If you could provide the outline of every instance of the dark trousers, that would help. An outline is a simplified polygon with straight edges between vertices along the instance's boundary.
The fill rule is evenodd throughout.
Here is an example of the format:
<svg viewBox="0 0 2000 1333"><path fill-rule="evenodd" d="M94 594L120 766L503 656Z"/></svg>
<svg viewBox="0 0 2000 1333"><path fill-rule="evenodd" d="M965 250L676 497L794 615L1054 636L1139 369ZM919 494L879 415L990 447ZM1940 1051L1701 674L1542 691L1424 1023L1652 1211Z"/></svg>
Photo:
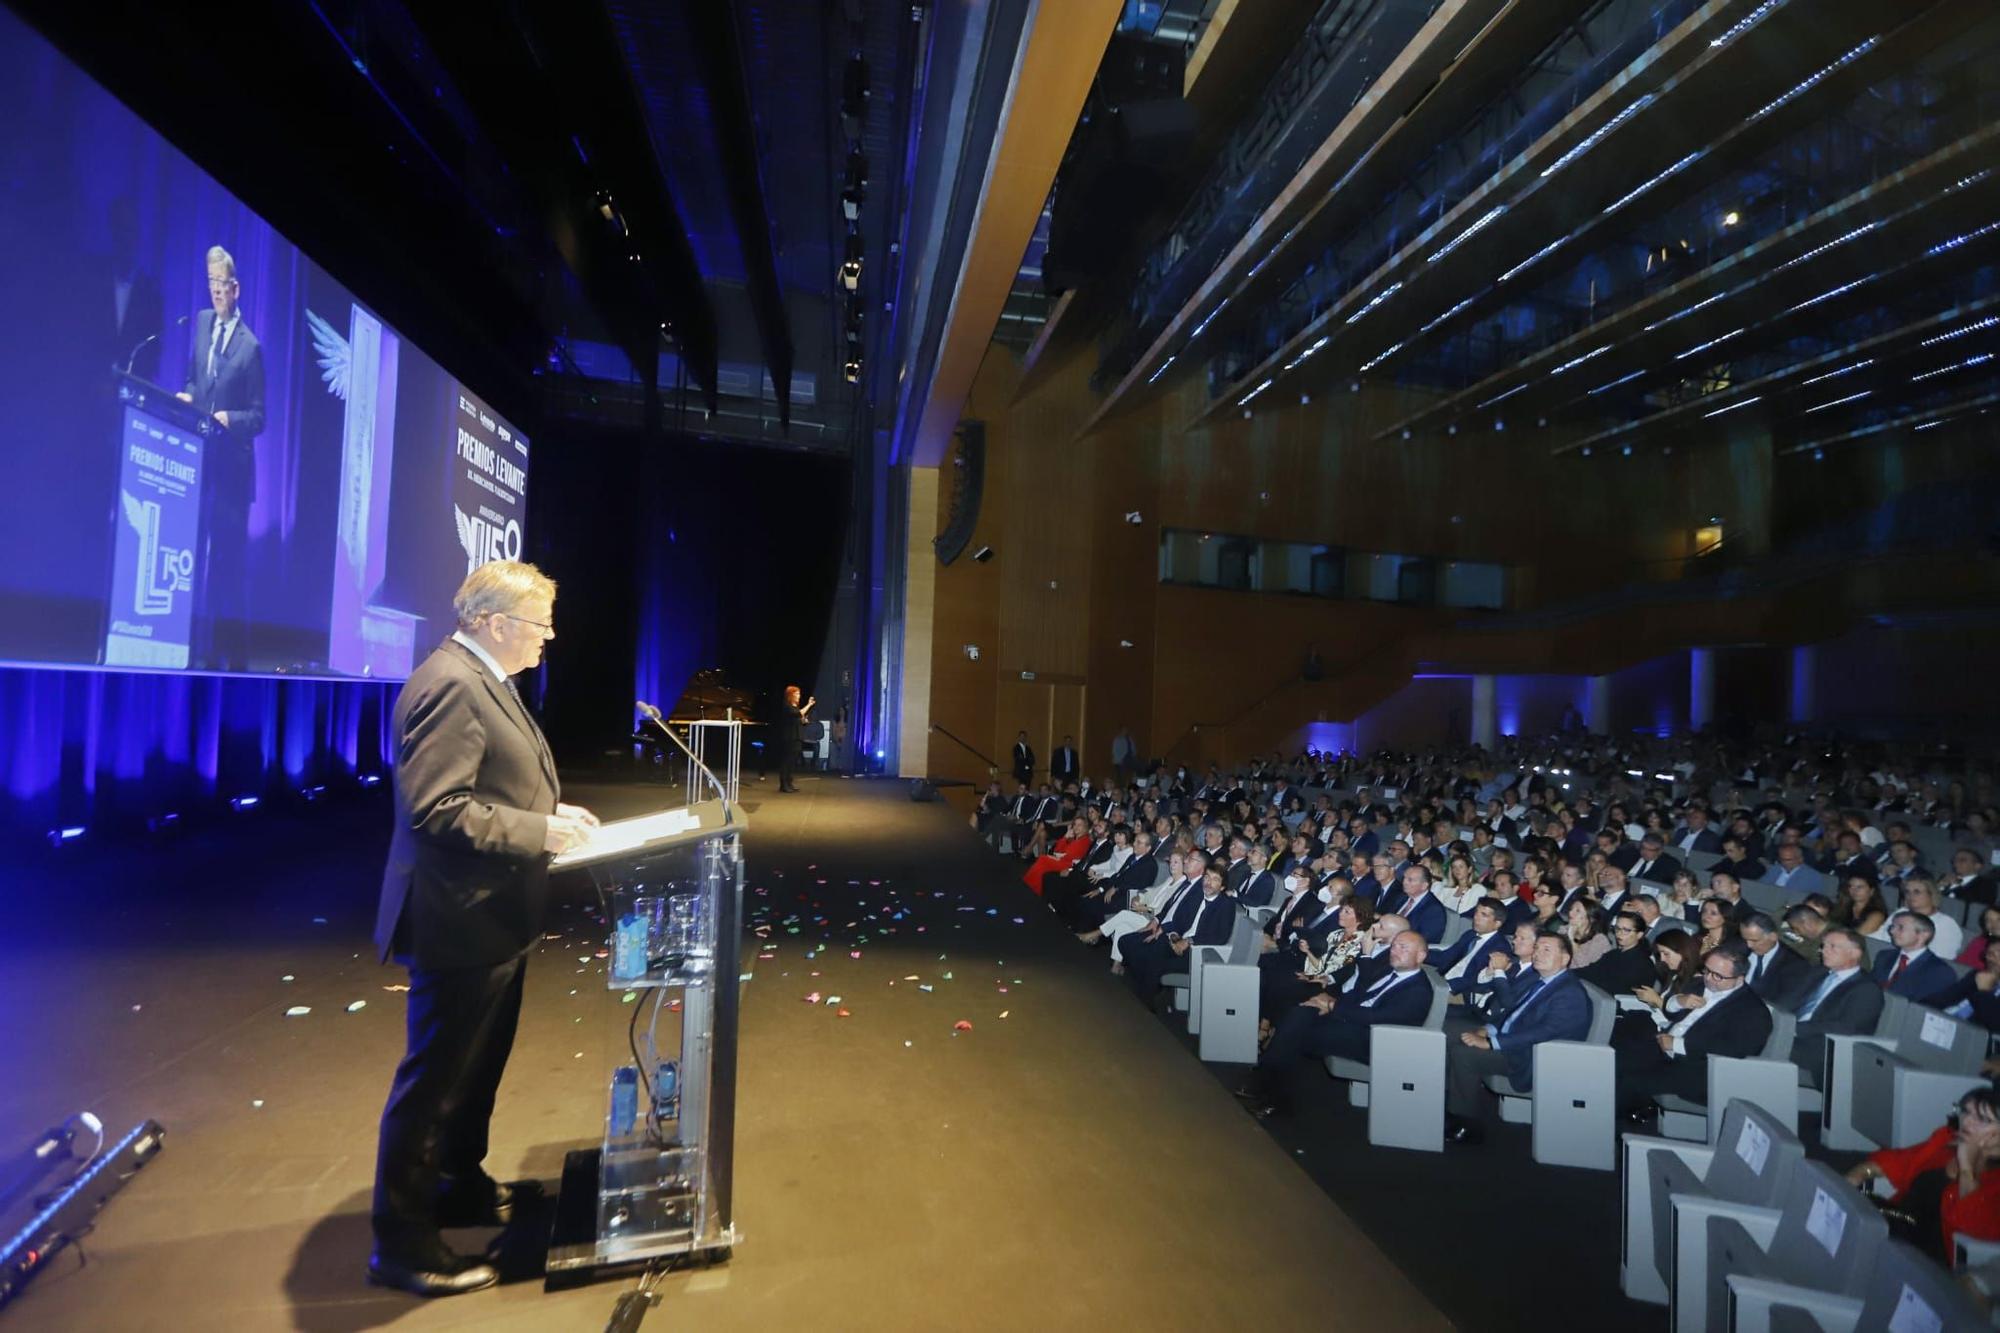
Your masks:
<svg viewBox="0 0 2000 1333"><path fill-rule="evenodd" d="M1707 1103L1707 1059L1699 1057L1669 1057L1655 1044L1638 1044L1615 1048L1617 1107L1620 1113L1644 1110L1660 1095L1677 1095L1698 1103Z"/></svg>
<svg viewBox="0 0 2000 1333"><path fill-rule="evenodd" d="M372 1217L377 1245L400 1258L422 1260L430 1248L439 1245L436 1205L441 1177L454 1182L478 1177L488 1149L488 1131L496 1093L516 1033L525 971L525 957L492 966L410 970L406 1048L381 1118Z"/></svg>
<svg viewBox="0 0 2000 1333"><path fill-rule="evenodd" d="M248 509L247 482L224 473L205 489L201 504L202 545L204 549L192 626L196 636L193 657L210 670L246 670L249 664L248 631L249 620Z"/></svg>
<svg viewBox="0 0 2000 1333"><path fill-rule="evenodd" d="M1364 1025L1339 1020L1331 1013L1323 1015L1314 1010L1297 1005L1277 1018L1273 1037L1260 1056L1251 1080L1252 1087L1274 1105L1287 1110L1294 1101L1293 1083L1302 1064L1335 1055L1367 1061L1368 1028Z"/></svg>
<svg viewBox="0 0 2000 1333"><path fill-rule="evenodd" d="M792 728L782 728L776 739L780 785L780 790L790 790L794 788L793 774L799 757L800 739L799 732Z"/></svg>
<svg viewBox="0 0 2000 1333"><path fill-rule="evenodd" d="M1504 1052L1469 1046L1455 1036L1447 1035L1447 1111L1467 1119L1479 1117L1484 1104L1483 1081L1487 1075L1504 1075L1508 1073L1508 1058Z"/></svg>

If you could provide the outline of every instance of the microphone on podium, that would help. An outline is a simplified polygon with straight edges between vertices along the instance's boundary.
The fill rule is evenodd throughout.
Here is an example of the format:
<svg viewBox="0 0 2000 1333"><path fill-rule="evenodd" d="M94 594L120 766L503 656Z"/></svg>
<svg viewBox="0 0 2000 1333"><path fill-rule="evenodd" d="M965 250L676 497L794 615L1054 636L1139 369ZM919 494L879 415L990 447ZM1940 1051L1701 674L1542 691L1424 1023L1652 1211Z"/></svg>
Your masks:
<svg viewBox="0 0 2000 1333"><path fill-rule="evenodd" d="M122 373L130 374L137 357L147 346L161 338L166 330L162 329L150 334L135 345L122 366ZM184 326L188 323L191 316L183 313L170 327L177 328Z"/></svg>
<svg viewBox="0 0 2000 1333"><path fill-rule="evenodd" d="M690 763L706 777L722 806L725 825L732 822L727 795L718 778L682 739L667 726L660 709L645 700L636 700L635 705L638 711L687 756Z"/></svg>

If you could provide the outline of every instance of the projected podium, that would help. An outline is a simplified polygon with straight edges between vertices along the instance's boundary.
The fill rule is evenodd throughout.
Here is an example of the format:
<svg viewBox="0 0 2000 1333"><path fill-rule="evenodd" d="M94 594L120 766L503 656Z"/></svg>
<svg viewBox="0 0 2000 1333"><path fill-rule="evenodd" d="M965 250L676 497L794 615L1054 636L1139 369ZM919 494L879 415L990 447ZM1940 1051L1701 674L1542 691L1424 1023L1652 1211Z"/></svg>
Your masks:
<svg viewBox="0 0 2000 1333"><path fill-rule="evenodd" d="M98 656L102 665L186 669L190 662L202 519L201 496L210 445L221 430L208 415L177 399L170 391L132 374L116 376L115 392L119 407L119 461L117 491L110 507L116 535L107 591L107 612Z"/></svg>
<svg viewBox="0 0 2000 1333"><path fill-rule="evenodd" d="M552 869L584 868L600 890L607 911L609 1016L620 1059L609 1073L602 1147L568 1154L545 1273L548 1287L563 1287L675 1259L710 1261L726 1258L735 1241L731 1202L744 817L736 806L718 800L604 825L590 843L553 861Z"/></svg>

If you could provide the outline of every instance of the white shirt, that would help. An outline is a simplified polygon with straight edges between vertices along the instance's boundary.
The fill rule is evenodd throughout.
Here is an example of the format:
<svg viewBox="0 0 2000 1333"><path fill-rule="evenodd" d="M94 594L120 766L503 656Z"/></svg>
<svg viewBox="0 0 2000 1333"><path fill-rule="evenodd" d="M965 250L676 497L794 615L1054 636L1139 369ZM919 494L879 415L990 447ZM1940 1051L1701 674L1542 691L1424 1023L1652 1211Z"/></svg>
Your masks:
<svg viewBox="0 0 2000 1333"><path fill-rule="evenodd" d="M1195 936L1202 918L1210 905L1219 898L1222 894L1210 895L1205 894L1195 916L1190 922L1186 930L1182 935L1183 940L1190 940Z"/></svg>
<svg viewBox="0 0 2000 1333"><path fill-rule="evenodd" d="M1955 961L1965 945L1964 929L1958 921L1942 912L1930 916L1935 932L1929 946L1930 951L1948 962Z"/></svg>
<svg viewBox="0 0 2000 1333"><path fill-rule="evenodd" d="M1370 1007L1396 985L1417 974L1418 968L1405 971L1392 971L1374 985L1361 1003L1361 1007Z"/></svg>
<svg viewBox="0 0 2000 1333"><path fill-rule="evenodd" d="M1464 975L1471 964L1477 961L1481 962L1493 951L1487 946L1500 932L1496 930L1483 935L1476 936L1472 945L1464 954L1444 975L1445 981L1454 980Z"/></svg>
<svg viewBox="0 0 2000 1333"><path fill-rule="evenodd" d="M1705 986L1703 1004L1689 1011L1669 1029L1672 1039L1672 1056L1683 1057L1687 1055L1685 1034L1704 1017L1711 1013L1718 1002L1730 995L1736 988L1720 991Z"/></svg>
<svg viewBox="0 0 2000 1333"><path fill-rule="evenodd" d="M508 678L497 662L483 646L462 631L455 631L451 637L474 654L504 686Z"/></svg>

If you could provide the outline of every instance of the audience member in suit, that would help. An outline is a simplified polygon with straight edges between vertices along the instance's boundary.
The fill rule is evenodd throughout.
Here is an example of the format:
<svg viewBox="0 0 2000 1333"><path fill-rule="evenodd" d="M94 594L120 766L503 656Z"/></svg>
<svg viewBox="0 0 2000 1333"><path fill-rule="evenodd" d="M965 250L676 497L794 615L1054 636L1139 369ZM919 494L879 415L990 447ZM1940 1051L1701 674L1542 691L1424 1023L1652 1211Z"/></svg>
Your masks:
<svg viewBox="0 0 2000 1333"><path fill-rule="evenodd" d="M1471 911L1471 927L1451 945L1432 951L1427 962L1447 983L1454 995L1462 995L1468 991L1487 964L1488 956L1495 951L1506 951L1504 936L1506 907L1498 899L1484 898Z"/></svg>
<svg viewBox="0 0 2000 1333"><path fill-rule="evenodd" d="M1740 940L1729 940L1703 956L1703 993L1688 999L1682 1016L1652 1043L1617 1045L1617 1094L1619 1109L1628 1119L1644 1119L1653 1109L1653 1098L1671 1093L1704 1104L1707 1096L1707 1060L1710 1056L1753 1057L1760 1053L1769 1039L1773 1024L1769 1008L1744 984L1749 953Z"/></svg>
<svg viewBox="0 0 2000 1333"><path fill-rule="evenodd" d="M1578 976L1614 997L1625 994L1642 985L1651 985L1656 979L1655 964L1647 937L1648 928L1643 916L1634 909L1618 912L1612 919L1609 935L1615 947L1595 962L1576 969Z"/></svg>
<svg viewBox="0 0 2000 1333"><path fill-rule="evenodd" d="M2000 938L1987 937L1984 941L1983 957L1976 970L1960 978L1933 1002L1936 1007L1976 1023L1990 1032L2000 1032L2000 989L1996 989L1996 982L2000 980Z"/></svg>
<svg viewBox="0 0 2000 1333"><path fill-rule="evenodd" d="M1378 931L1373 905L1364 900L1350 899L1333 908L1330 920L1324 912L1289 934L1289 942L1260 957L1260 1030L1274 1026L1278 1017L1310 996L1351 983L1365 975L1371 983L1378 969L1370 958L1379 955L1386 967L1387 944L1394 932L1385 927ZM1324 906L1315 899L1310 899L1314 907Z"/></svg>
<svg viewBox="0 0 2000 1333"><path fill-rule="evenodd" d="M1093 944L1101 940L1109 940L1113 975L1124 975L1124 937L1148 929L1163 915L1172 914L1183 894L1199 894L1205 866L1199 853L1176 853L1171 854L1168 877L1154 887L1131 896L1128 906L1106 918L1098 930L1078 936L1086 943Z"/></svg>
<svg viewBox="0 0 2000 1333"><path fill-rule="evenodd" d="M1996 901L1996 882L1984 869L1978 853L1969 848L1961 847L1954 851L1952 858L1952 873L1940 887L1946 896L1990 905Z"/></svg>
<svg viewBox="0 0 2000 1333"><path fill-rule="evenodd" d="M1070 783L1077 781L1080 775L1080 763L1073 736L1065 735L1051 758L1050 774L1058 789L1064 788Z"/></svg>
<svg viewBox="0 0 2000 1333"><path fill-rule="evenodd" d="M1079 907L1086 895L1094 894L1101 900L1104 881L1118 873L1132 857L1132 831L1122 824L1106 826L1102 840L1083 859L1081 865L1062 874L1045 878L1043 899L1054 913L1074 930L1085 928L1082 922L1095 923L1098 917Z"/></svg>
<svg viewBox="0 0 2000 1333"><path fill-rule="evenodd" d="M1176 910L1148 930L1125 938L1126 979L1142 1000L1150 1006L1158 997L1163 977L1186 966L1183 960L1193 947L1228 943L1232 935L1237 906L1234 899L1224 894L1222 870L1212 866L1206 870L1200 895L1185 895Z"/></svg>
<svg viewBox="0 0 2000 1333"><path fill-rule="evenodd" d="M1572 956L1567 939L1546 933L1535 940L1532 980L1519 985L1507 1005L1493 1014L1485 1025L1458 1033L1455 1041L1447 1041L1447 1137L1450 1142L1475 1143L1484 1139L1478 1120L1483 1106L1482 1085L1486 1075L1504 1073L1518 1090L1532 1090L1533 1048L1541 1042L1554 1040L1575 1041L1587 1036L1591 1019L1591 1003L1581 981L1581 973L1571 969Z"/></svg>
<svg viewBox="0 0 2000 1333"><path fill-rule="evenodd" d="M1589 892L1585 884L1584 872L1581 866L1565 862L1558 870L1558 880L1555 886L1556 898L1554 913L1558 918L1564 918L1571 904L1587 896Z"/></svg>
<svg viewBox="0 0 2000 1333"><path fill-rule="evenodd" d="M1801 956L1784 946L1777 921L1763 912L1754 912L1740 923L1741 937L1750 953L1747 981L1748 987L1775 1010L1793 1013L1812 991L1817 981L1813 967Z"/></svg>
<svg viewBox="0 0 2000 1333"><path fill-rule="evenodd" d="M1860 1035L1874 1032L1884 1006L1883 991L1865 969L1865 943L1859 934L1841 927L1829 927L1819 936L1821 967L1814 972L1814 983L1798 1006L1796 1034L1790 1057L1814 1088L1822 1086L1827 1037L1837 1035Z"/></svg>
<svg viewBox="0 0 2000 1333"><path fill-rule="evenodd" d="M1500 1011L1522 981L1534 975L1532 966L1536 941L1545 933L1531 923L1521 923L1511 928L1505 938L1507 948L1489 948L1471 985L1463 995L1461 1004L1455 1001L1447 1013L1446 1028L1452 1034L1482 1024L1488 1014Z"/></svg>
<svg viewBox="0 0 2000 1333"><path fill-rule="evenodd" d="M1000 783L996 780L989 784L987 790L982 796L971 818L971 825L984 839L990 826L1007 811L1009 803L1002 791Z"/></svg>
<svg viewBox="0 0 2000 1333"><path fill-rule="evenodd" d="M1233 892L1240 905L1247 907L1264 907L1274 905L1277 898L1279 880L1267 867L1267 852L1259 843L1251 848L1248 858L1248 873L1243 876Z"/></svg>
<svg viewBox="0 0 2000 1333"><path fill-rule="evenodd" d="M1447 914L1442 904L1430 891L1432 880L1431 871L1420 865L1409 865L1400 878L1401 892L1389 891L1377 902L1383 914L1401 916L1409 922L1411 928L1421 934L1429 945L1441 940L1445 927Z"/></svg>
<svg viewBox="0 0 2000 1333"><path fill-rule="evenodd" d="M1005 805L1003 810L987 821L984 827L986 841L997 850L1001 839L1006 837L1017 854L1025 843L1032 825L1032 816L1039 807L1039 802L1024 783L1017 783L1016 795Z"/></svg>
<svg viewBox="0 0 2000 1333"><path fill-rule="evenodd" d="M1827 890L1831 883L1825 875L1805 862L1804 850L1796 841L1779 844L1776 853L1776 865L1767 871L1768 881L1784 889L1788 898L1797 899L1810 892Z"/></svg>
<svg viewBox="0 0 2000 1333"><path fill-rule="evenodd" d="M1743 837L1734 833L1724 836L1722 847L1722 859L1713 868L1727 870L1739 880L1758 881L1767 873L1767 867L1761 862L1750 857Z"/></svg>
<svg viewBox="0 0 2000 1333"><path fill-rule="evenodd" d="M1742 897L1741 885L1734 875L1719 868L1712 871L1708 889L1709 899L1719 903L1730 922L1739 928L1757 910L1754 905Z"/></svg>
<svg viewBox="0 0 2000 1333"><path fill-rule="evenodd" d="M1071 901L1068 919L1076 923L1079 930L1099 931L1105 921L1131 905L1135 894L1142 894L1152 889L1159 876L1159 863L1154 853L1154 837L1149 831L1141 830L1132 836L1132 854L1118 871L1102 880L1096 888Z"/></svg>
<svg viewBox="0 0 2000 1333"><path fill-rule="evenodd" d="M1678 860L1665 852L1663 840L1659 834L1649 832L1641 840L1637 856L1631 865L1625 868L1627 877L1670 884L1682 866Z"/></svg>
<svg viewBox="0 0 2000 1333"><path fill-rule="evenodd" d="M1720 836L1709 824L1707 811L1699 807L1691 807L1687 813L1684 825L1674 831L1668 841L1684 856L1695 853L1719 853L1722 849Z"/></svg>
<svg viewBox="0 0 2000 1333"><path fill-rule="evenodd" d="M1595 850L1603 854L1606 863L1627 870L1638 861L1639 847L1625 839L1622 829L1607 827L1598 831L1595 837Z"/></svg>
<svg viewBox="0 0 2000 1333"><path fill-rule="evenodd" d="M1235 894L1251 873L1251 867L1249 859L1250 841L1242 836L1231 837L1228 846L1228 860L1224 868L1225 890Z"/></svg>
<svg viewBox="0 0 2000 1333"><path fill-rule="evenodd" d="M1608 865L1600 874L1599 907L1608 916L1628 908L1637 897L1645 896L1642 891L1630 887L1625 872Z"/></svg>
<svg viewBox="0 0 2000 1333"><path fill-rule="evenodd" d="M1430 1009L1433 991L1423 970L1429 943L1419 934L1407 928L1394 937L1389 950L1389 968L1365 988L1358 986L1346 994L1314 996L1284 1015L1245 1087L1238 1093L1249 1102L1252 1112L1262 1118L1290 1104L1290 1080L1299 1061L1334 1056L1365 1062L1369 1059L1370 1028L1378 1024L1410 1026L1422 1023Z"/></svg>
<svg viewBox="0 0 2000 1333"><path fill-rule="evenodd" d="M1017 739L1013 747L1012 770L1017 781L1025 785L1032 781L1035 770L1035 756L1026 731L1022 730L1017 735Z"/></svg>
<svg viewBox="0 0 2000 1333"><path fill-rule="evenodd" d="M1890 939L1895 948L1881 952L1874 961L1872 975L1885 991L1920 1004L1932 1004L1956 983L1957 977L1951 965L1930 951L1929 946L1935 932L1931 919L1923 914L1899 910L1890 921Z"/></svg>

